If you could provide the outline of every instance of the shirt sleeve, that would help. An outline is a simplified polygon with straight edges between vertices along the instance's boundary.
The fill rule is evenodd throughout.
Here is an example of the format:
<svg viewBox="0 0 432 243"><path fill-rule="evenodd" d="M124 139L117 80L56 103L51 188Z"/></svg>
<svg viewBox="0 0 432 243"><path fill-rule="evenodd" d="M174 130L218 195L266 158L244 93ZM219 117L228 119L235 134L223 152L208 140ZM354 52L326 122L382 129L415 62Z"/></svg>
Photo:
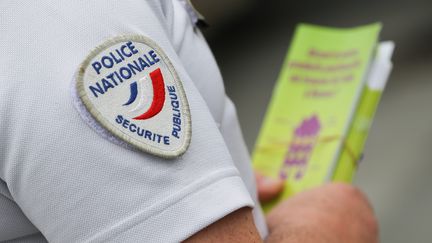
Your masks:
<svg viewBox="0 0 432 243"><path fill-rule="evenodd" d="M2 149L0 153L0 176L6 183L13 199L29 219L46 238L50 242L176 242L181 241L228 214L242 207L254 207L253 202L242 180L216 124L204 100L183 66L172 45L164 23L164 6L155 1L63 1L60 6L54 6L47 1L33 2L5 1L0 4L0 9L9 9L1 17L6 20L0 31L0 50L7 50L0 63L4 64L0 77L0 112L1 116L0 133ZM189 104L192 123L192 134L190 146L182 156L168 160L135 150L122 147L101 136L82 119L74 107L70 92L74 74L79 64L94 47L108 38L131 33L146 36L156 42L168 56L181 79Z"/></svg>

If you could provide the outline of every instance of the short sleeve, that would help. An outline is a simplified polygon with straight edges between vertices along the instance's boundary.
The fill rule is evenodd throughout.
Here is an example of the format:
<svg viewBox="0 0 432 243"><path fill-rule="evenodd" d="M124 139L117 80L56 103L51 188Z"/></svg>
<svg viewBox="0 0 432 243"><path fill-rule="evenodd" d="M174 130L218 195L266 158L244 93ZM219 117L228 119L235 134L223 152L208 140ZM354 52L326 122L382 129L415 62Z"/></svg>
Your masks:
<svg viewBox="0 0 432 243"><path fill-rule="evenodd" d="M253 207L254 203L231 157L224 140L205 102L184 67L171 44L164 19L164 10L157 1L113 1L65 1L59 6L52 6L49 1L31 2L2 1L0 8L10 10L2 13L2 20L6 20L0 30L0 48L3 55L0 59L0 120L1 153L0 176L6 183L13 199L32 223L49 242L176 242L181 241L228 214L242 207ZM93 48L107 39L127 34L137 34L152 39L165 53L178 73L188 100L192 125L191 142L186 152L179 157L168 159L119 145L102 136L83 119L75 107L71 92L71 82L79 65Z"/></svg>

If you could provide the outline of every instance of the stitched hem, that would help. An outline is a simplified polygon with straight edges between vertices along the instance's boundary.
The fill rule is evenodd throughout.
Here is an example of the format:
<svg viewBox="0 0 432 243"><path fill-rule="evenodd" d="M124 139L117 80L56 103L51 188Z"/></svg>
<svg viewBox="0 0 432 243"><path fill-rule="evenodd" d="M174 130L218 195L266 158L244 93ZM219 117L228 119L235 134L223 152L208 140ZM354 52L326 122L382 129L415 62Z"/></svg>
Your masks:
<svg viewBox="0 0 432 243"><path fill-rule="evenodd" d="M235 169L229 169L216 172L197 182L186 188L175 195L149 208L146 208L114 225L96 234L84 242L104 242L108 241L125 242L177 242L185 239L214 222L228 214L242 207L253 207L254 204L243 182Z"/></svg>

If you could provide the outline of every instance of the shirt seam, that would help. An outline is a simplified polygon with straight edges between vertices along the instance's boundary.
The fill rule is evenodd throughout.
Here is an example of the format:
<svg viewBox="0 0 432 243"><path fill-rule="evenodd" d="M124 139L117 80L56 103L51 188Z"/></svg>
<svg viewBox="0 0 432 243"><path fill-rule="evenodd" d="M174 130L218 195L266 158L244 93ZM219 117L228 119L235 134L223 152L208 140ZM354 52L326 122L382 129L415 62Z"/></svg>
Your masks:
<svg viewBox="0 0 432 243"><path fill-rule="evenodd" d="M200 192L211 185L223 179L234 177L240 177L236 169L227 169L214 172L202 179L197 181L183 189L178 193L170 197L164 199L161 203L155 204L123 219L121 222L108 227L100 231L83 242L102 242L107 240L110 238L114 238L128 231L138 225L162 213L181 202L185 199L192 195ZM160 204L167 204L161 207ZM175 203L168 203L173 202Z"/></svg>

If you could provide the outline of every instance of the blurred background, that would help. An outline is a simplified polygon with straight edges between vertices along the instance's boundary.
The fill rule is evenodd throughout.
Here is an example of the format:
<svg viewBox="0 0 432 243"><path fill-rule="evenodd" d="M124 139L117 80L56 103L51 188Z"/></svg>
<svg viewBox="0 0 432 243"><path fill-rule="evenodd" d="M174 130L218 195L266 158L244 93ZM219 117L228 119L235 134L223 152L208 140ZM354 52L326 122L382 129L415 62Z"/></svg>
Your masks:
<svg viewBox="0 0 432 243"><path fill-rule="evenodd" d="M432 112L432 12L432 1L408 0L383 1L373 0L354 1L330 0L325 1L253 0L193 0L194 5L206 18L210 26L204 33L216 57L225 81L226 91L236 104L245 139L250 151L252 150L276 80L283 60L287 51L296 24L302 22L339 27L351 27L378 21L383 23L382 40L393 40L397 44L393 60L394 68L377 113L365 150L365 159L359 169L355 182L369 197L375 209L380 225L381 242L431 242L432 220Z"/></svg>

